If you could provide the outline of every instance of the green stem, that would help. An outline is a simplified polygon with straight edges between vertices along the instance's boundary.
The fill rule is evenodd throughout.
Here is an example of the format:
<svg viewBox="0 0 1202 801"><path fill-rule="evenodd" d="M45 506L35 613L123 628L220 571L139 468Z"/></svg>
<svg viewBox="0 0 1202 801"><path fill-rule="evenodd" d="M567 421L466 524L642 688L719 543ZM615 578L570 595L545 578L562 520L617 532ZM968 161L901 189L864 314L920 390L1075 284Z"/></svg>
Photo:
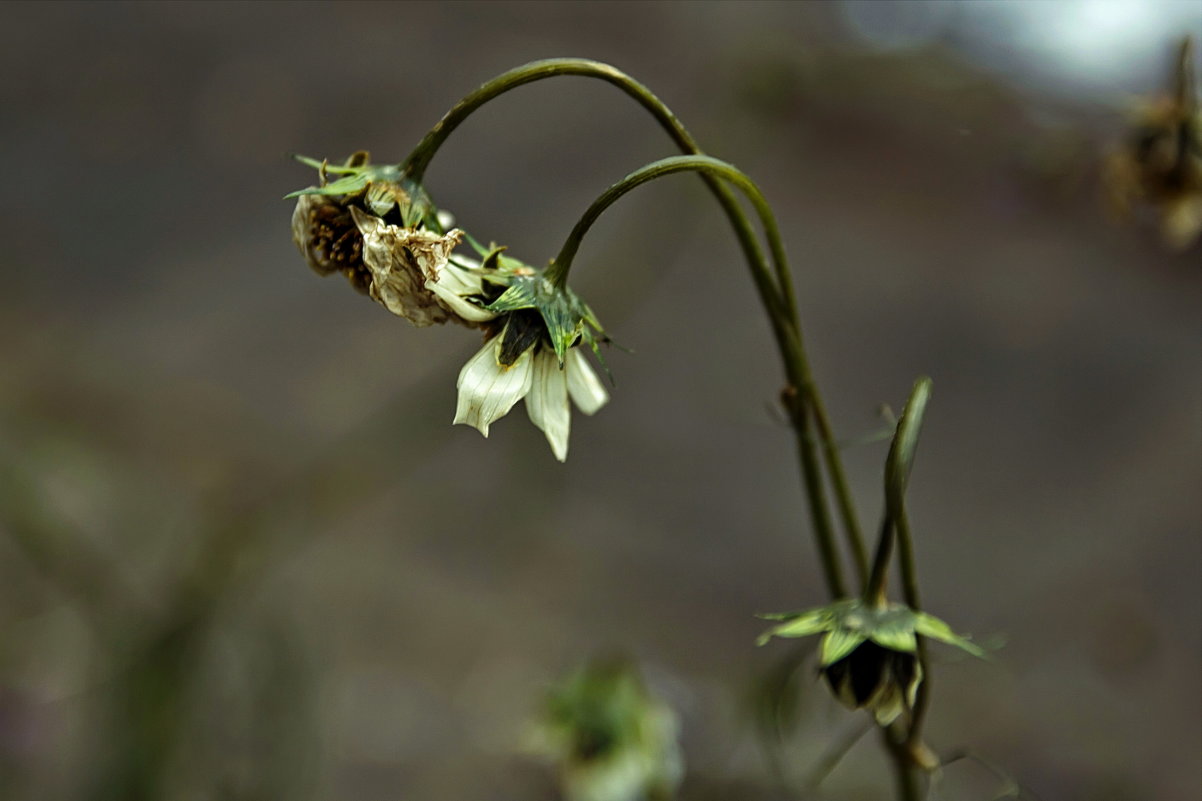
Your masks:
<svg viewBox="0 0 1202 801"><path fill-rule="evenodd" d="M479 107L512 89L542 79L566 75L596 78L616 86L650 113L684 154L702 155L702 150L669 108L645 86L610 65L585 59L562 58L537 61L515 68L493 79L462 99L430 130L405 161L404 171L420 183L433 156L451 133ZM805 354L792 278L785 261L781 237L774 227L767 231L776 269L776 286L756 284L775 327L785 320L792 331L789 335L796 340L795 352L797 381L792 384L804 395L797 402L813 414L821 441L823 456L832 483L849 548L853 556L861 586L867 581L867 557L849 488L828 415L811 373ZM754 231L737 199L723 181L704 171L701 176L727 215L748 263L764 265L765 259Z"/></svg>
<svg viewBox="0 0 1202 801"><path fill-rule="evenodd" d="M888 566L892 555L895 538L894 533L895 526L888 513L882 521L873 562L872 571L863 591L863 599L865 603L878 608L883 608L886 603L886 591L888 572Z"/></svg>
<svg viewBox="0 0 1202 801"><path fill-rule="evenodd" d="M885 749L890 757L890 762L893 769L898 801L921 801L922 797L919 774L909 757L903 743L896 741L891 734L890 729L881 729L881 735Z"/></svg>
<svg viewBox="0 0 1202 801"><path fill-rule="evenodd" d="M602 213L625 194L650 181L680 172L701 172L729 182L740 189L752 204L769 236L779 241L779 235L771 208L754 182L731 164L703 155L670 157L647 165L610 187L593 202L572 229L548 271L548 279L561 285L566 282L575 255L583 238ZM846 592L820 476L820 467L803 395L785 393L794 426L810 513L829 591L833 597L844 597ZM788 316L789 312L774 301L772 276L764 261L749 260L753 280L768 314L790 384L794 387L804 386L807 374L799 337ZM773 247L774 256L784 260L783 248ZM788 268L783 262L778 267Z"/></svg>
<svg viewBox="0 0 1202 801"><path fill-rule="evenodd" d="M921 607L912 536L905 505L905 492L915 455L926 406L929 401L932 383L928 377L921 377L915 383L899 422L886 464L886 515L895 534L890 539L896 539L904 600L912 610L920 611ZM924 677L918 689L906 743L909 753L922 746L921 731L929 705L931 675L924 638L919 637L916 654Z"/></svg>

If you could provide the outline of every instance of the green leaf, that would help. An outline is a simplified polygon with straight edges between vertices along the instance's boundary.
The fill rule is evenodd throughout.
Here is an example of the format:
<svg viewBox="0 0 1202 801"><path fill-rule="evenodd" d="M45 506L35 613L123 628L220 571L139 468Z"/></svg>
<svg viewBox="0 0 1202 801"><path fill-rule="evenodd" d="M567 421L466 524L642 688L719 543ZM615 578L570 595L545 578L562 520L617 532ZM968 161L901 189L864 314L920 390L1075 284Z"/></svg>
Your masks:
<svg viewBox="0 0 1202 801"><path fill-rule="evenodd" d="M979 658L987 659L988 655L984 650L967 639L955 633L947 623L932 615L918 611L915 615L915 630L923 636L955 646Z"/></svg>

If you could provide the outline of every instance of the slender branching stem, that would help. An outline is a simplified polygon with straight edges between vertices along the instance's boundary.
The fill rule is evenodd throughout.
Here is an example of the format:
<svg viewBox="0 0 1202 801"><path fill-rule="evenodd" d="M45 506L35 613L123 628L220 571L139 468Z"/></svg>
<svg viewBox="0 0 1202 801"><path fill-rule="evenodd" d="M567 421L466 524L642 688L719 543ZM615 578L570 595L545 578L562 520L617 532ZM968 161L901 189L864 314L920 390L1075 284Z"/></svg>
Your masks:
<svg viewBox="0 0 1202 801"><path fill-rule="evenodd" d="M703 171L701 176L729 219L745 258L757 274L757 289L769 314L779 343L784 337L797 340L790 349L795 366L796 379L791 384L800 395L791 414L812 413L849 548L852 555L861 587L866 583L868 570L866 552L832 426L811 373L804 349L793 283L784 255L782 240L773 220L771 228L766 228L775 267L775 282L763 280L766 260L754 230L738 200L722 179ZM610 65L585 59L562 58L537 61L515 68L491 80L459 101L426 135L404 163L404 169L412 178L420 182L432 158L447 137L472 113L486 103L510 90L535 81L558 76L578 76L599 79L616 86L650 113L682 152L695 155L703 154L697 143L668 107L645 86ZM792 331L779 331L783 325Z"/></svg>

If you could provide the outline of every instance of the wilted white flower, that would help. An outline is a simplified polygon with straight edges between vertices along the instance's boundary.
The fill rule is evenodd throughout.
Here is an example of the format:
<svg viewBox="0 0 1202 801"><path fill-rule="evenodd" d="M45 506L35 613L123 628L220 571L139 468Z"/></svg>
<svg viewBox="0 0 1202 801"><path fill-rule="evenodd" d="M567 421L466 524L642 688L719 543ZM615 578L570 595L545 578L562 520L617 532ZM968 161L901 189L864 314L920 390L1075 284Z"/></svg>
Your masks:
<svg viewBox="0 0 1202 801"><path fill-rule="evenodd" d="M466 299L482 292L482 279L470 260L461 260L459 265L452 263L452 252L463 238L463 232L457 229L441 234L422 228L408 228L390 224L353 206L351 212L355 224L363 238L362 259L371 274L370 294L392 312L407 319L416 326L423 327L452 320L470 325L491 319L496 316Z"/></svg>
<svg viewBox="0 0 1202 801"><path fill-rule="evenodd" d="M554 351L548 343L536 340L506 365L501 349L505 333L490 338L477 354L466 363L459 375L457 386L459 392L455 423L472 425L487 437L490 425L508 413L517 402L524 398L531 421L544 432L556 458L562 462L566 460L570 428L569 397L584 414L592 415L608 402L609 397L595 372L578 348L569 348L562 367Z"/></svg>

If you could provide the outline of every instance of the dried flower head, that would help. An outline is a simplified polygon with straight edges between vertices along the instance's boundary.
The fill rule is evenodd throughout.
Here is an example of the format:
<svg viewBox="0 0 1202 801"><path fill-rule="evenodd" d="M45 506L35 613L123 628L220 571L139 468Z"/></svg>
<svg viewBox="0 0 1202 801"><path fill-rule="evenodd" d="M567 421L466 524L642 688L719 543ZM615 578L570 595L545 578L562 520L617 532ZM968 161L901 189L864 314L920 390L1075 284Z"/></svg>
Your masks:
<svg viewBox="0 0 1202 801"><path fill-rule="evenodd" d="M439 214L422 188L408 179L397 165L372 165L366 152L359 152L340 167L302 157L303 162L318 169L319 185L290 194L298 199L293 216L293 239L311 267L321 275L342 271L354 286L419 327L450 320L474 327L496 315L480 309L486 301L478 264L467 258L453 264L452 253L465 237L459 230L444 232ZM342 176L329 182L329 173ZM467 299L478 295L476 303Z"/></svg>

